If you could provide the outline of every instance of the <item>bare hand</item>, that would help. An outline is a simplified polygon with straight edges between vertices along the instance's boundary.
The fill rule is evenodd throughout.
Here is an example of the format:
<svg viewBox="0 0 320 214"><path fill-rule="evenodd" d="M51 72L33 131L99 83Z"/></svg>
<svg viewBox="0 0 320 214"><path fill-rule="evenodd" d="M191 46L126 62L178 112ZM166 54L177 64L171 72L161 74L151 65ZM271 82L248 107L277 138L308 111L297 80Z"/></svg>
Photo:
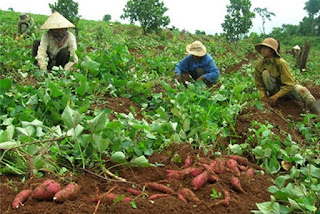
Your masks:
<svg viewBox="0 0 320 214"><path fill-rule="evenodd" d="M204 81L204 77L202 76L201 76L195 81Z"/></svg>
<svg viewBox="0 0 320 214"><path fill-rule="evenodd" d="M272 105L270 106L275 106L277 101L278 101L279 97L275 95L274 95L268 98L268 104Z"/></svg>

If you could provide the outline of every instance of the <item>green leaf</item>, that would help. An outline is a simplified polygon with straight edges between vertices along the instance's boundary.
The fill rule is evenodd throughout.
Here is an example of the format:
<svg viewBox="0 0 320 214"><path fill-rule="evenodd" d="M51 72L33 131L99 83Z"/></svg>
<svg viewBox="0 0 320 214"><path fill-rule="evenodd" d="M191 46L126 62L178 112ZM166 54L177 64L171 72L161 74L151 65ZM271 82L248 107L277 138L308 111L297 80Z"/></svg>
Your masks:
<svg viewBox="0 0 320 214"><path fill-rule="evenodd" d="M104 139L101 135L93 135L93 142L94 142L97 149L99 153L106 151L106 150L109 146L109 142L108 139Z"/></svg>
<svg viewBox="0 0 320 214"><path fill-rule="evenodd" d="M36 93L35 95L31 96L27 102L26 105L37 105L38 103L38 97Z"/></svg>
<svg viewBox="0 0 320 214"><path fill-rule="evenodd" d="M12 82L10 79L0 79L0 91L5 90L7 90L11 88Z"/></svg>
<svg viewBox="0 0 320 214"><path fill-rule="evenodd" d="M286 180L290 178L290 175L285 175L281 176L278 176L275 180L275 184L279 186L280 187L284 187L285 181L286 183Z"/></svg>
<svg viewBox="0 0 320 214"><path fill-rule="evenodd" d="M213 200L217 198L217 193L215 189L216 188L212 188L212 192L210 196L211 196L211 200L212 198Z"/></svg>
<svg viewBox="0 0 320 214"><path fill-rule="evenodd" d="M13 137L15 128L14 127L13 125L8 125L10 126L7 126L6 130L1 133L0 136L0 142L2 142L11 141Z"/></svg>
<svg viewBox="0 0 320 214"><path fill-rule="evenodd" d="M89 131L90 129L91 133L99 133L105 129L108 121L107 120L106 113L107 112L103 111L99 113L94 119L90 120L87 121L89 126Z"/></svg>
<svg viewBox="0 0 320 214"><path fill-rule="evenodd" d="M85 56L85 58L83 62L81 63L81 67L82 67L94 74L98 74L99 72L100 63L94 62L96 61L91 60L91 58L87 56Z"/></svg>
<svg viewBox="0 0 320 214"><path fill-rule="evenodd" d="M111 160L117 163L126 163L127 161L125 157L125 154L123 152L119 151L118 151L114 153L113 153L111 157Z"/></svg>
<svg viewBox="0 0 320 214"><path fill-rule="evenodd" d="M3 150L7 150L13 148L19 144L16 142L8 141L10 142L4 142L0 143L0 151L2 149Z"/></svg>
<svg viewBox="0 0 320 214"><path fill-rule="evenodd" d="M80 113L74 110L73 110L67 105L62 114L61 117L65 124L68 128L74 128L81 122L83 118L80 114Z"/></svg>
<svg viewBox="0 0 320 214"><path fill-rule="evenodd" d="M302 169L301 170L304 175L309 175L309 174L314 177L320 179L320 168L317 167L311 164L308 164L307 166Z"/></svg>
<svg viewBox="0 0 320 214"><path fill-rule="evenodd" d="M143 156L140 156L131 160L131 163L138 166L142 167L146 167L151 166L151 165L148 160L149 159L144 158L146 157L142 155Z"/></svg>
<svg viewBox="0 0 320 214"><path fill-rule="evenodd" d="M63 95L63 93L59 88L59 87L52 82L49 82L48 85L48 87L51 91L53 97L55 98L59 97Z"/></svg>

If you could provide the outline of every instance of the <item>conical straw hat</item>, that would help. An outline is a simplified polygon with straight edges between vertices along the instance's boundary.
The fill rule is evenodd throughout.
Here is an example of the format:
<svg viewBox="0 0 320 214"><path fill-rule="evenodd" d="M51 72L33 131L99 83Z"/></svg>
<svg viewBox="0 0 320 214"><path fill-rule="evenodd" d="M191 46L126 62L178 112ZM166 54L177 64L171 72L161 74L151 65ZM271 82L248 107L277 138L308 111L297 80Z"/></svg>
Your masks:
<svg viewBox="0 0 320 214"><path fill-rule="evenodd" d="M56 11L45 21L45 22L40 28L40 30L53 29L70 28L76 27L71 22L66 19L66 18Z"/></svg>

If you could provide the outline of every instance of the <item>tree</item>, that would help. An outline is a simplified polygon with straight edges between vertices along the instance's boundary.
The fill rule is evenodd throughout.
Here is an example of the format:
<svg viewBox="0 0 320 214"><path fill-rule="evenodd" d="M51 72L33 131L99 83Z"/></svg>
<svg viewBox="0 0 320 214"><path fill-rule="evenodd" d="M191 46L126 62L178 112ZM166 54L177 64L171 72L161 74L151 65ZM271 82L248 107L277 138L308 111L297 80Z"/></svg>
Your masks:
<svg viewBox="0 0 320 214"><path fill-rule="evenodd" d="M51 4L49 2L49 6L51 10L51 12L57 11L67 19L75 25L77 25L77 24L80 19L80 15L78 15L78 3L73 1L74 0L59 0L55 3Z"/></svg>
<svg viewBox="0 0 320 214"><path fill-rule="evenodd" d="M319 15L320 7L320 0L310 0L306 2L305 5L304 9L307 11L310 19L309 19L311 26L311 35L313 35L316 33L318 34L319 33L320 23L320 13ZM316 32L317 30L319 32Z"/></svg>
<svg viewBox="0 0 320 214"><path fill-rule="evenodd" d="M170 24L170 19L168 16L164 16L164 14L168 9L165 7L163 2L159 2L159 0L129 0L125 6L124 10L124 14L121 15L121 18L124 19L129 18L129 19L132 25L135 21L139 22L145 35L147 32L156 31L160 29L160 27L165 27Z"/></svg>
<svg viewBox="0 0 320 214"><path fill-rule="evenodd" d="M223 24L222 22L222 27L224 31L226 34L227 39L236 43L237 45L238 40L244 35L249 32L249 30L252 26L252 20L255 16L255 13L251 12L250 9L251 5L251 1L249 0L230 0L231 5L227 6L227 13L229 13L225 16L225 20Z"/></svg>
<svg viewBox="0 0 320 214"><path fill-rule="evenodd" d="M111 19L111 15L107 14L105 16L104 14L103 21L109 22Z"/></svg>
<svg viewBox="0 0 320 214"><path fill-rule="evenodd" d="M271 21L271 16L275 16L276 15L272 12L270 12L266 9L268 8L260 8L258 7L254 9L254 12L258 13L259 15L262 19L262 26L264 36L265 34L265 25L264 27L266 20L266 19L270 21Z"/></svg>

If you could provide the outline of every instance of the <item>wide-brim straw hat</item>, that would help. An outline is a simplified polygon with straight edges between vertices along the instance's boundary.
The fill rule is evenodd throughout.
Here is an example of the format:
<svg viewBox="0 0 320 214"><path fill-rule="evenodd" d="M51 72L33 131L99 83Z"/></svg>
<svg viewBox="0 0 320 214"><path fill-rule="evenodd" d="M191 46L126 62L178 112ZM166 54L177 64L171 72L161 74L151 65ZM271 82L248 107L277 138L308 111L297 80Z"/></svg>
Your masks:
<svg viewBox="0 0 320 214"><path fill-rule="evenodd" d="M40 28L40 30L54 29L71 28L75 27L75 25L73 24L63 16L59 13L56 10L45 22Z"/></svg>
<svg viewBox="0 0 320 214"><path fill-rule="evenodd" d="M205 55L207 52L206 47L199 41L195 41L192 43L187 45L186 47L186 51L190 54L201 57Z"/></svg>
<svg viewBox="0 0 320 214"><path fill-rule="evenodd" d="M277 51L278 49L279 44L278 41L273 38L269 37L271 38L266 38L263 42L255 45L255 49L260 53L261 53L261 47L264 46L268 47L274 50L278 57L279 56L280 58L280 53Z"/></svg>

